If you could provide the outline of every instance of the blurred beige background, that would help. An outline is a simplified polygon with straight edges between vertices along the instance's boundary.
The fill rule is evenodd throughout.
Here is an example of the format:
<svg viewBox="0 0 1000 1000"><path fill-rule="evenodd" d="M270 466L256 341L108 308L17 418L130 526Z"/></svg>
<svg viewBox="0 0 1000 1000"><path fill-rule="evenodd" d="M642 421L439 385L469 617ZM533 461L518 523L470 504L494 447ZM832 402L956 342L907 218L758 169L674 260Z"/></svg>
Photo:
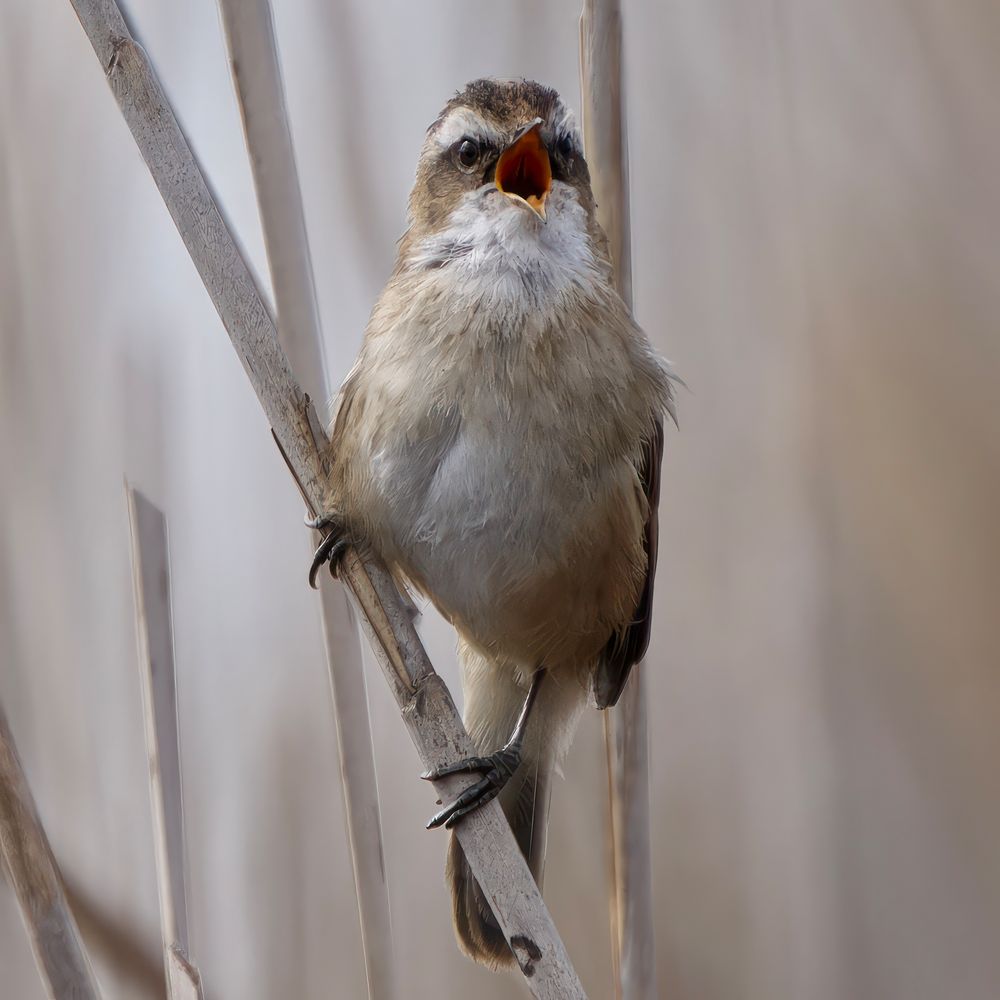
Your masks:
<svg viewBox="0 0 1000 1000"><path fill-rule="evenodd" d="M666 1000L992 1000L1000 995L1000 627L1000 7L992 0L662 0L625 3L637 316L689 383L666 459L656 625L649 663L658 959ZM166 509L170 523L193 953L213 999L364 997L364 978L316 604L306 585L301 505L238 362L135 148L68 2L2 0L0 31L0 694L108 998L157 996L158 924L122 478L128 476ZM333 381L347 373L371 304L391 266L422 132L449 94L475 75L535 76L577 101L577 2L417 3L276 0L275 6ZM387 690L370 674L399 979L408 998L520 997L523 986L473 967L454 950L442 877L445 837L422 831L434 802ZM252 188L216 10L211 0L134 0L132 14L182 121L261 274L266 272ZM545 893L592 999L611 997L600 718L585 722L556 795ZM33 1000L43 996L9 887L0 882L0 997ZM454 683L452 638L430 614L422 626L438 668ZM112 958L123 940L135 943L128 963Z"/></svg>

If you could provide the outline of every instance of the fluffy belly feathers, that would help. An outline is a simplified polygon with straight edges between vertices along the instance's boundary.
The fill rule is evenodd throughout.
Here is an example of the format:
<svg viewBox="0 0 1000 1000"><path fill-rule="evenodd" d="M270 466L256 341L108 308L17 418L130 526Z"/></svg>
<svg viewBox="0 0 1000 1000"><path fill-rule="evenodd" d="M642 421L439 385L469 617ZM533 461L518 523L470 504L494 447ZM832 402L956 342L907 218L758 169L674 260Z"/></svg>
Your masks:
<svg viewBox="0 0 1000 1000"><path fill-rule="evenodd" d="M636 467L642 442L669 395L663 370L616 297L587 298L582 278L563 274L542 256L519 294L504 291L511 282L472 271L460 287L450 268L400 275L376 306L359 362L345 385L335 423L334 448L341 479L332 502L395 569L428 595L468 642L495 659L507 659L529 669L565 661L592 661L614 630L630 622L645 573L644 526L647 510ZM547 292L559 305L523 294L527 288ZM556 288L554 274L567 284Z"/></svg>
<svg viewBox="0 0 1000 1000"><path fill-rule="evenodd" d="M438 421L421 421L418 435L400 433L384 441L370 462L369 536L381 541L382 556L430 598L468 642L490 655L529 667L570 662L580 666L592 660L614 629L629 621L645 569L642 535L645 506L632 460L623 454L602 462L585 462L589 441L575 439L593 432L568 419L553 423L534 411L529 398L515 409L482 399L448 410Z"/></svg>

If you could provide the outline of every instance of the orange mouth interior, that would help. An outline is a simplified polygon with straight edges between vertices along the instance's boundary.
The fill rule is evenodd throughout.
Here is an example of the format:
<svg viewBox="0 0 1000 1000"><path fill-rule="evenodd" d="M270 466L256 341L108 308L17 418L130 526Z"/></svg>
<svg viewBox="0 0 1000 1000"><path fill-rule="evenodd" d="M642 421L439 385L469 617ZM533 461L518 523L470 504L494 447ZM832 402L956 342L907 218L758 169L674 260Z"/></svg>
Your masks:
<svg viewBox="0 0 1000 1000"><path fill-rule="evenodd" d="M552 173L548 153L540 137L537 126L530 130L502 154L497 164L495 178L498 189L505 194L521 198L544 219L544 201L551 187Z"/></svg>

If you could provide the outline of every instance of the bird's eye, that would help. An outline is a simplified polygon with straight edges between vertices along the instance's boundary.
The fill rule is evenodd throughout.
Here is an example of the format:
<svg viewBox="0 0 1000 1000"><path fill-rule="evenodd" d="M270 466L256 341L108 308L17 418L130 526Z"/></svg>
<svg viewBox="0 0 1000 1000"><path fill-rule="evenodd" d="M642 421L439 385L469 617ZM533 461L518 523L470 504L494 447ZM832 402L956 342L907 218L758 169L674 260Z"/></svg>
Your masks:
<svg viewBox="0 0 1000 1000"><path fill-rule="evenodd" d="M478 144L473 140L469 138L464 138L458 145L456 152L456 157L459 165L465 169L472 169L476 164L480 155L480 149Z"/></svg>
<svg viewBox="0 0 1000 1000"><path fill-rule="evenodd" d="M570 159L574 152L573 139L567 132L561 136L557 142L557 151L562 158L566 160Z"/></svg>

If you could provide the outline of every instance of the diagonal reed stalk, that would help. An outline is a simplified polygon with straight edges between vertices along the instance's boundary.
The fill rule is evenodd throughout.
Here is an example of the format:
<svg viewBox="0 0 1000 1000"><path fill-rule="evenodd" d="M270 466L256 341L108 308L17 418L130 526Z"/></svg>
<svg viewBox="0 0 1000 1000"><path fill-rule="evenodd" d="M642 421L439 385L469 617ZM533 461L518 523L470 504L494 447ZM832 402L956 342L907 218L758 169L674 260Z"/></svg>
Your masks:
<svg viewBox="0 0 1000 1000"><path fill-rule="evenodd" d="M273 319L234 238L221 213L142 48L134 40L114 0L70 0L94 48L116 100L247 373L284 456L311 511L318 512L323 505L328 443L311 403L294 378L279 342ZM432 667L388 571L379 562L350 550L345 557L341 577L352 595L377 660L391 688L425 767L433 768L475 752L446 686ZM462 848L499 921L533 996L547 1000L569 1000L586 996L550 916L498 804L494 801L471 815L456 828ZM456 796L469 779L454 775L434 783L441 798Z"/></svg>
<svg viewBox="0 0 1000 1000"><path fill-rule="evenodd" d="M15 893L39 972L50 1000L99 1000L100 994L75 920L67 902L59 870L41 823L3 710L0 705L0 858L4 863Z"/></svg>

